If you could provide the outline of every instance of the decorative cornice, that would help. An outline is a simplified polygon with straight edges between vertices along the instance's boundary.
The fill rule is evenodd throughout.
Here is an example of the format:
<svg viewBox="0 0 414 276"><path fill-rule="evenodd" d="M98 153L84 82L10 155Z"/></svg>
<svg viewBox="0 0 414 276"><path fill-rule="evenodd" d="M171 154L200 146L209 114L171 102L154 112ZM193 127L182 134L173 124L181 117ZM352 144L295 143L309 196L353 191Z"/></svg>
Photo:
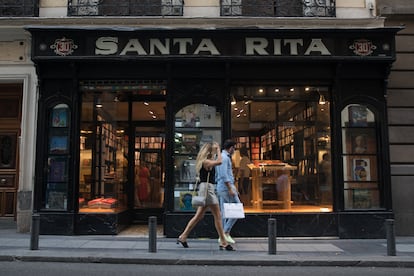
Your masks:
<svg viewBox="0 0 414 276"><path fill-rule="evenodd" d="M384 27L385 18L381 17L356 19L354 18L345 19L341 18L311 18L305 17L295 18L242 17L210 18L166 17L76 17L54 18L3 18L0 18L0 28L15 27L22 27L28 25L47 25L78 26L97 27L95 28L114 26L133 27L156 28L170 28L174 29L183 28L197 28L204 29L227 28L269 28L273 29L286 28L304 29L315 28L348 28L379 28Z"/></svg>

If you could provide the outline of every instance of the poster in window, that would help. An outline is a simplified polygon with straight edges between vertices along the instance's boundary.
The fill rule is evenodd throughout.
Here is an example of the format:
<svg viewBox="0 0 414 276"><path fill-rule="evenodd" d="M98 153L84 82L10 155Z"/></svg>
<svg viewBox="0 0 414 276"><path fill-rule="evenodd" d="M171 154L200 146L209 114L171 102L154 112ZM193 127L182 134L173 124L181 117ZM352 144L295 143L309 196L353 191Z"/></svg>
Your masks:
<svg viewBox="0 0 414 276"><path fill-rule="evenodd" d="M182 138L182 142L183 148L184 149L182 153L197 154L199 149L199 145L200 135L190 133L192 134L183 134Z"/></svg>
<svg viewBox="0 0 414 276"><path fill-rule="evenodd" d="M50 158L49 161L49 170L48 181L51 182L61 182L65 181L66 175L66 160L61 158Z"/></svg>
<svg viewBox="0 0 414 276"><path fill-rule="evenodd" d="M200 126L207 127L216 127L220 126L220 122L217 120L216 119L216 107L212 106L208 106L206 105L201 109L200 120Z"/></svg>
<svg viewBox="0 0 414 276"><path fill-rule="evenodd" d="M191 191L182 191L181 193L180 191L179 204L180 210L185 211L193 211L194 209L192 205L192 200L193 192Z"/></svg>
<svg viewBox="0 0 414 276"><path fill-rule="evenodd" d="M174 164L175 169L175 173L176 181L179 182L194 182L196 178L195 165L195 160L193 159L188 159L188 157L182 156L177 156L175 159L175 166Z"/></svg>
<svg viewBox="0 0 414 276"><path fill-rule="evenodd" d="M47 198L46 202L47 202L46 208L53 209L66 209L66 193L52 190L47 192Z"/></svg>
<svg viewBox="0 0 414 276"><path fill-rule="evenodd" d="M57 154L64 154L68 152L68 137L66 136L52 136L50 140L50 153Z"/></svg>
<svg viewBox="0 0 414 276"><path fill-rule="evenodd" d="M367 209L371 208L371 195L369 190L365 189L355 189L353 192L353 208L356 209Z"/></svg>
<svg viewBox="0 0 414 276"><path fill-rule="evenodd" d="M351 127L364 127L368 126L367 117L368 113L367 108L366 106L358 105L353 105L355 106L350 106L348 107L349 117L349 123Z"/></svg>
<svg viewBox="0 0 414 276"><path fill-rule="evenodd" d="M52 127L67 127L67 117L68 109L66 108L54 108L52 112Z"/></svg>
<svg viewBox="0 0 414 276"><path fill-rule="evenodd" d="M370 168L370 160L367 158L357 158L353 159L353 180L356 181L371 181Z"/></svg>

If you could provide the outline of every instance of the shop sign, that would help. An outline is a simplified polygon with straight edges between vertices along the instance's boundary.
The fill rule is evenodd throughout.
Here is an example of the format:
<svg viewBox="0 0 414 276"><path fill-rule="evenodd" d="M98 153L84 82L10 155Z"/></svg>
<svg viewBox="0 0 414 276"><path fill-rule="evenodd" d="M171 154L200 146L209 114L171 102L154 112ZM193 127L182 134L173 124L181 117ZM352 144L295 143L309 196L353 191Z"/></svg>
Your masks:
<svg viewBox="0 0 414 276"><path fill-rule="evenodd" d="M126 43L122 44L117 37L100 37L96 40L95 47L95 55L118 55L123 56L132 54L141 56L156 55L169 55L173 54L184 55L201 55L199 54L218 56L222 55L222 52L210 38L203 38L199 41L189 38L167 38L163 40L156 38L150 38L146 44L138 39L129 39ZM293 55L299 55L300 50L304 48L303 55L307 56L312 54L323 55L332 55L320 37L309 40L304 46L304 39L268 39L260 37L247 37L244 41L244 56Z"/></svg>
<svg viewBox="0 0 414 276"><path fill-rule="evenodd" d="M37 58L46 57L63 57L67 58L86 57L106 57L111 58L124 57L128 58L187 57L208 57L223 58L227 57L248 58L272 58L317 57L325 58L340 57L393 57L393 47L394 39L393 35L384 36L365 34L358 33L332 36L326 33L307 33L259 32L255 33L237 32L205 32L166 33L160 32L156 34L149 32L88 32L84 31L54 32L48 35L43 34L48 30L43 30L40 36L34 35L36 47L32 55Z"/></svg>

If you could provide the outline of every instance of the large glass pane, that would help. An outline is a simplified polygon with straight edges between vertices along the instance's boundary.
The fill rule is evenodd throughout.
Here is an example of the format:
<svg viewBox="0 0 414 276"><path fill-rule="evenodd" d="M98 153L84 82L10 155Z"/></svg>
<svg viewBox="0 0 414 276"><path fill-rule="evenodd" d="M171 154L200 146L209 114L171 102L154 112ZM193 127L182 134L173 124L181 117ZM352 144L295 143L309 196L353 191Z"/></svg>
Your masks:
<svg viewBox="0 0 414 276"><path fill-rule="evenodd" d="M79 195L79 212L115 212L123 209L126 205L126 189L128 165L128 140L126 124L123 120L128 119L128 105L119 101L113 93L104 91L96 92L84 92L83 97L81 121L80 154Z"/></svg>
<svg viewBox="0 0 414 276"><path fill-rule="evenodd" d="M140 126L135 128L135 184L134 182L135 190L135 200L134 198L135 207L142 208L161 208L164 200L164 169L165 136L165 127L163 126L144 127Z"/></svg>
<svg viewBox="0 0 414 276"><path fill-rule="evenodd" d="M342 137L342 146L344 186L344 205L345 209L373 209L381 207L379 195L377 143L374 113L366 106L358 104L352 104L345 107L341 113Z"/></svg>
<svg viewBox="0 0 414 276"><path fill-rule="evenodd" d="M44 199L42 203L43 208L51 210L67 210L68 206L68 191L70 152L69 130L70 122L70 113L68 105L64 104L58 104L52 108L50 112L49 123L48 150L48 154L47 165L48 169L46 177L46 185L44 188Z"/></svg>
<svg viewBox="0 0 414 276"><path fill-rule="evenodd" d="M196 179L195 162L198 152L204 143L215 141L221 142L221 131L222 119L220 111L216 107L203 104L193 104L185 107L178 111L175 115L174 150L174 171L175 175L174 180L174 209L182 211L193 211L194 209L191 205L192 190Z"/></svg>
<svg viewBox="0 0 414 276"><path fill-rule="evenodd" d="M234 101L232 107L232 119L233 135L237 143L237 149L233 157L234 167L241 199L245 206L247 212L324 212L332 210L332 184L331 147L330 113L329 91L327 87L292 86L280 85L275 84L262 86L232 86L232 94Z"/></svg>

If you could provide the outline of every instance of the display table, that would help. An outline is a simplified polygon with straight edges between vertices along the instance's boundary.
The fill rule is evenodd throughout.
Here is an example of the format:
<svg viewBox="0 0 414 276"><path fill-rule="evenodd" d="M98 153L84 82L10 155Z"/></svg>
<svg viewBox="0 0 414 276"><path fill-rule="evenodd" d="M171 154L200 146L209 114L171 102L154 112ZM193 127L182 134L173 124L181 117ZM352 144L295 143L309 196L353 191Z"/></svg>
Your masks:
<svg viewBox="0 0 414 276"><path fill-rule="evenodd" d="M282 208L287 210L291 209L292 200L291 199L291 171L295 170L298 168L276 160L264 160L248 166L251 170L252 180L252 203L254 208L262 209L266 205L274 205L278 204L282 205Z"/></svg>

